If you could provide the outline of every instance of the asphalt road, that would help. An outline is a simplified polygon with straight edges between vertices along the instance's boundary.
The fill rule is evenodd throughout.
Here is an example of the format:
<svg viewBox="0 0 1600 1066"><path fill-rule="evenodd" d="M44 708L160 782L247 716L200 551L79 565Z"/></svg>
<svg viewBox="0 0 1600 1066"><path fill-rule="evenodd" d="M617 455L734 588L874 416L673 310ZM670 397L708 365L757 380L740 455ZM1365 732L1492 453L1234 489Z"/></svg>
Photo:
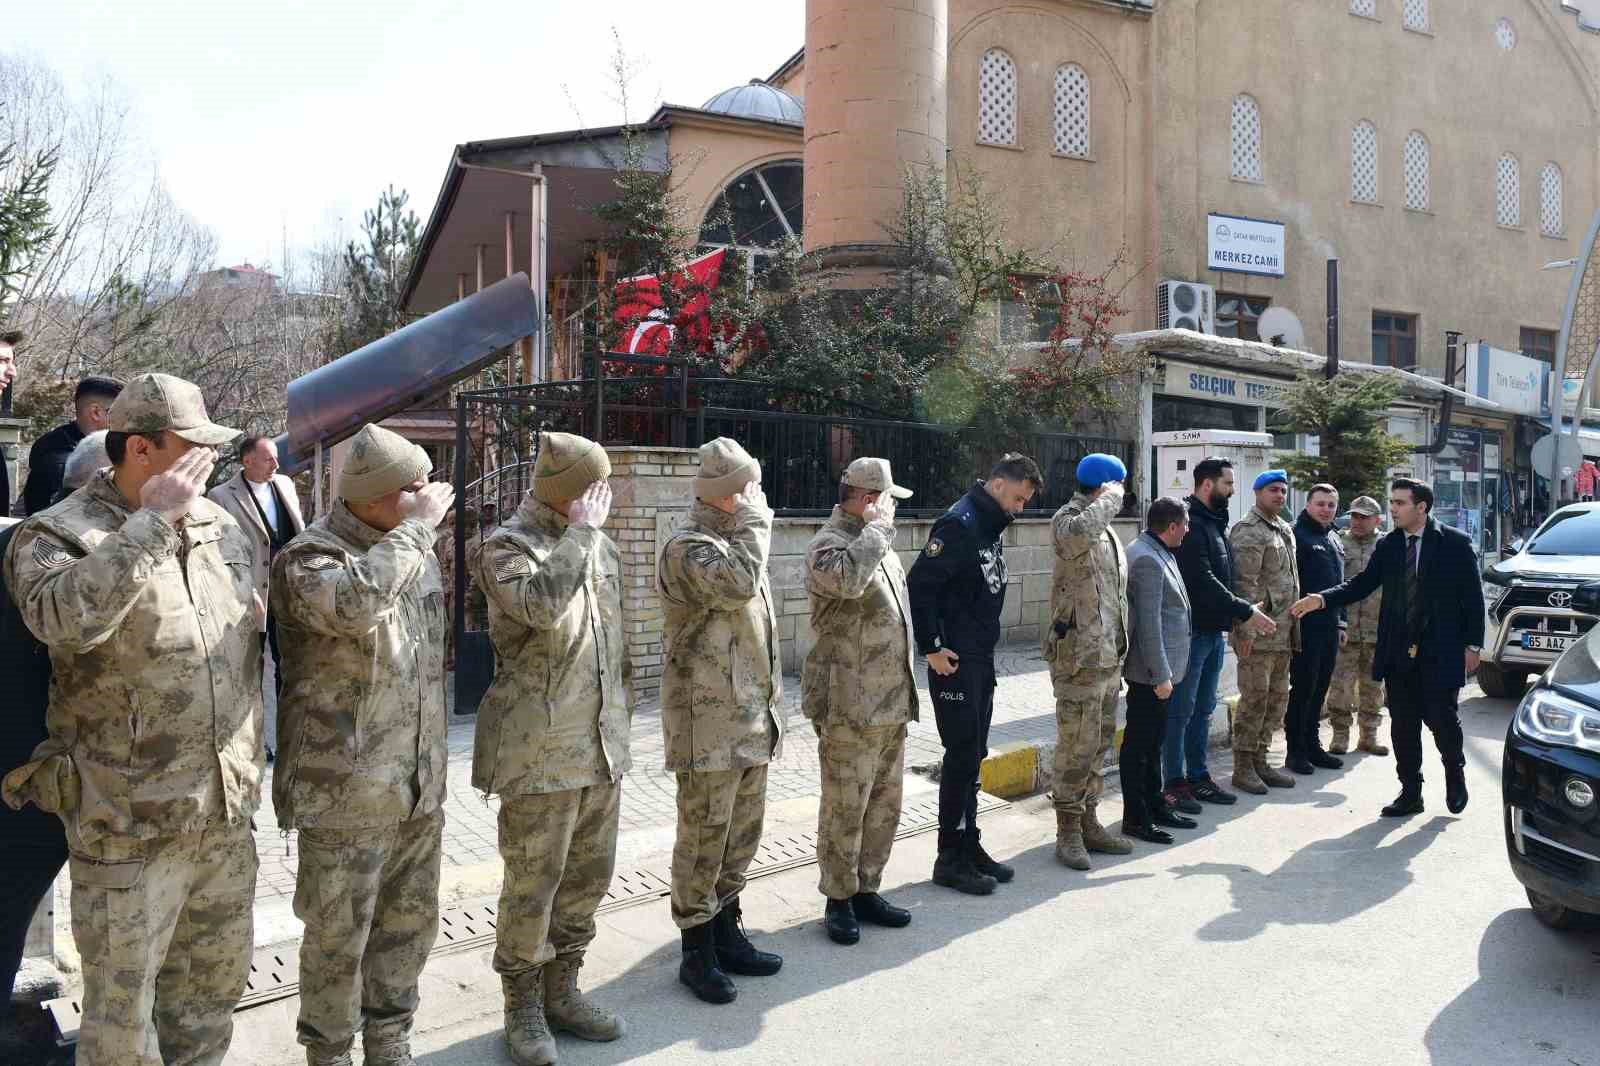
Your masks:
<svg viewBox="0 0 1600 1066"><path fill-rule="evenodd" d="M1429 750L1426 814L1397 822L1376 815L1397 790L1392 759L1359 757L1283 792L1204 816L1204 826L1169 849L1140 844L1132 857L1100 860L1088 875L1066 870L1052 859L1054 825L1047 799L1026 800L984 822L989 850L1016 861L1017 880L986 900L959 896L927 882L935 840L927 834L900 843L888 872L885 892L916 914L906 931L868 929L857 947L836 947L822 935L814 866L757 879L745 892L747 924L762 945L785 954L785 970L773 979L740 978L738 1002L725 1008L699 1004L675 980L679 949L663 900L605 916L583 983L628 1019L629 1034L614 1045L587 1045L561 1037L561 1063L682 1062L783 1063L1317 1063L1600 1066L1600 933L1554 933L1537 924L1505 862L1498 792L1500 754L1510 703L1479 698L1463 704L1473 802L1460 818L1444 812L1442 774ZM510 1062L501 1045L499 987L482 950L435 958L426 973L415 1048L424 1066ZM295 999L241 1013L231 1063L302 1063L292 1039ZM808 826L815 801L772 810L768 833Z"/></svg>

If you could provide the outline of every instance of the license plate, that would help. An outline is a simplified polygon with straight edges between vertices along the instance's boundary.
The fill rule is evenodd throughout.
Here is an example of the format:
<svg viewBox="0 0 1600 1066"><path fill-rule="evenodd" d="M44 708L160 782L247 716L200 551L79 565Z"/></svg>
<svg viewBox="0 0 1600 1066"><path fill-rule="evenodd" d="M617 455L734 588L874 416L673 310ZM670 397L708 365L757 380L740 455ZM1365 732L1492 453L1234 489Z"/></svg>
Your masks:
<svg viewBox="0 0 1600 1066"><path fill-rule="evenodd" d="M1532 650L1564 651L1574 643L1578 638L1574 636L1555 635L1531 633L1524 633L1522 639L1523 649Z"/></svg>

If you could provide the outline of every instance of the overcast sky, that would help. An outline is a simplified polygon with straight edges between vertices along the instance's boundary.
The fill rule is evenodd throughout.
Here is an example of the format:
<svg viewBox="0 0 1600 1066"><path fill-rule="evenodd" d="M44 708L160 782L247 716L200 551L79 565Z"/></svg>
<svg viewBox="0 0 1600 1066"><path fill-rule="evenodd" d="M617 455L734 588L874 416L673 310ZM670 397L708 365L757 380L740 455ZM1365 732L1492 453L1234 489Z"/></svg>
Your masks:
<svg viewBox="0 0 1600 1066"><path fill-rule="evenodd" d="M639 64L630 119L642 119L662 100L696 106L720 90L768 74L803 44L804 0L697 0L679 6L648 0L576 3L553 0L476 0L463 5L407 0L278 0L252 4L156 0L7 0L0 49L28 51L56 69L71 90L107 73L128 90L143 133L178 203L218 234L222 262L278 262L285 230L292 245L308 245L341 225L352 231L385 184L407 189L418 216L426 221L456 142L614 123L622 118L610 74L613 26ZM664 17L675 10L695 17Z"/></svg>

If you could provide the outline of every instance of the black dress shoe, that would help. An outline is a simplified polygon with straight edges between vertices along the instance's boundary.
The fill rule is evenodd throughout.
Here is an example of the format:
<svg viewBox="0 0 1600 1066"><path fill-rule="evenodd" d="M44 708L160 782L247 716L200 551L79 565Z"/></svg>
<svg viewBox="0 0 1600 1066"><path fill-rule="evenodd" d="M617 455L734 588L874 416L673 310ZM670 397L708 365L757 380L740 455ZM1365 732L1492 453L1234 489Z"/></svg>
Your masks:
<svg viewBox="0 0 1600 1066"><path fill-rule="evenodd" d="M1328 769L1341 769L1344 765L1343 760L1318 747L1307 754L1307 759L1313 766Z"/></svg>
<svg viewBox="0 0 1600 1066"><path fill-rule="evenodd" d="M1285 767L1297 774L1308 776L1314 774L1314 768L1311 761L1304 756L1295 755L1289 757L1285 763Z"/></svg>
<svg viewBox="0 0 1600 1066"><path fill-rule="evenodd" d="M854 945L860 940L860 927L853 909L851 900L837 900L828 898L825 910L824 927L830 939L841 945Z"/></svg>
<svg viewBox="0 0 1600 1066"><path fill-rule="evenodd" d="M1399 796L1390 804L1381 809L1382 817L1403 817L1423 813L1425 808L1424 802L1420 791L1402 790Z"/></svg>
<svg viewBox="0 0 1600 1066"><path fill-rule="evenodd" d="M912 916L910 911L891 904L876 892L857 893L851 901L854 914L859 921L891 928L902 928L910 924Z"/></svg>
<svg viewBox="0 0 1600 1066"><path fill-rule="evenodd" d="M1155 844L1169 845L1174 842L1173 836L1161 829L1155 828L1150 822L1138 825L1124 821L1121 827L1122 835Z"/></svg>
<svg viewBox="0 0 1600 1066"><path fill-rule="evenodd" d="M1189 829L1196 829L1199 823L1195 820L1184 816L1167 807L1163 806L1152 809L1151 821L1154 825L1172 828Z"/></svg>
<svg viewBox="0 0 1600 1066"><path fill-rule="evenodd" d="M1446 768L1446 801L1448 811L1452 814L1459 814L1467 807L1469 797L1463 768Z"/></svg>

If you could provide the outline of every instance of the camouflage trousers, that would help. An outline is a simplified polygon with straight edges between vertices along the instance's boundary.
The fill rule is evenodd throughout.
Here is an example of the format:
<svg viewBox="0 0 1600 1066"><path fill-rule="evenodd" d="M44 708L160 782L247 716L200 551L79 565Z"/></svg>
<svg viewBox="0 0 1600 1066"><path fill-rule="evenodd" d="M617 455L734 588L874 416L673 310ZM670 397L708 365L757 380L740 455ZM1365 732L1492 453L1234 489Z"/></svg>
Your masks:
<svg viewBox="0 0 1600 1066"><path fill-rule="evenodd" d="M1103 792L1106 759L1115 739L1117 704L1122 685L1121 671L1101 668L1082 669L1070 673L1058 671L1052 666L1052 682L1056 705L1057 739L1053 763L1053 799L1056 810L1070 814L1082 815L1088 806L1096 805Z"/></svg>
<svg viewBox="0 0 1600 1066"><path fill-rule="evenodd" d="M503 797L498 819L498 840L505 871L499 906L494 971L514 975L547 963L557 956L583 951L596 935L595 913L610 886L615 865L621 782L547 793Z"/></svg>
<svg viewBox="0 0 1600 1066"><path fill-rule="evenodd" d="M845 900L859 893L877 892L893 843L902 810L905 738L907 731L905 724L861 729L841 723L818 723L818 748L821 767L821 790L818 827L819 890L830 899Z"/></svg>
<svg viewBox="0 0 1600 1066"><path fill-rule="evenodd" d="M1288 649L1264 651L1257 649L1248 656L1238 660L1237 675L1240 695L1233 721L1233 747L1235 751L1265 755L1275 733L1283 728L1290 687L1290 669L1293 653Z"/></svg>
<svg viewBox="0 0 1600 1066"><path fill-rule="evenodd" d="M763 765L719 771L677 771L677 829L671 864L671 913L676 927L687 930L710 921L746 884L745 872L759 845L763 826L768 766Z"/></svg>
<svg viewBox="0 0 1600 1066"><path fill-rule="evenodd" d="M385 826L352 830L303 828L299 832L299 862L293 912L306 924L300 955L300 1009L296 1030L299 1042L330 1058L350 1048L357 1031L363 1031L365 1044L408 1036L419 1001L418 980L437 935L443 813Z"/></svg>
<svg viewBox="0 0 1600 1066"><path fill-rule="evenodd" d="M253 901L258 861L249 824L214 826L199 832L144 840L100 840L93 856L75 852L70 857L72 930L83 964L84 990L76 1061L84 1066L209 1066L222 1063L231 1040L234 1010L248 977L253 947Z"/></svg>
<svg viewBox="0 0 1600 1066"><path fill-rule="evenodd" d="M1327 703L1329 720L1335 728L1349 730L1354 715L1358 713L1361 728L1376 728L1380 722L1384 697L1383 684L1372 679L1372 670L1376 647L1374 643L1357 643L1351 642L1340 651Z"/></svg>

